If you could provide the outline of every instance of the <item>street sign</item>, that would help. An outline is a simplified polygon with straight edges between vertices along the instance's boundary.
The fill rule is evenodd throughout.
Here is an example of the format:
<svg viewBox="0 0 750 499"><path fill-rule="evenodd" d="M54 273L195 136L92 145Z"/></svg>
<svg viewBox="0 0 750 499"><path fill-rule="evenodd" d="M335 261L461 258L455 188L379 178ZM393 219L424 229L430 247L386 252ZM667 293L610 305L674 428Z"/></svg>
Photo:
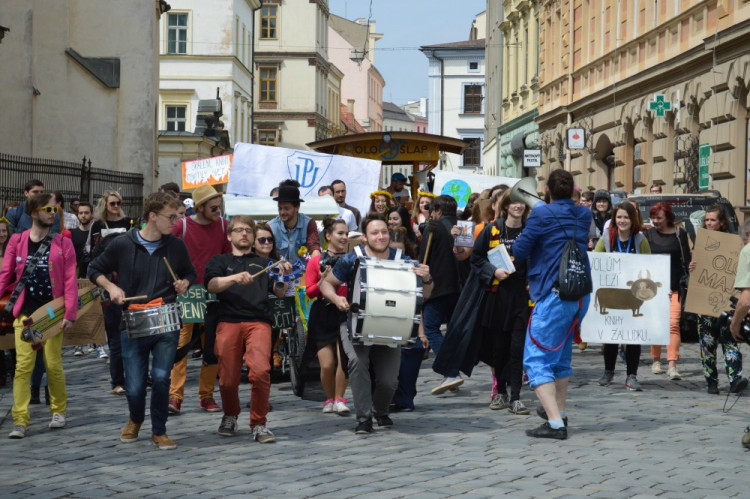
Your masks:
<svg viewBox="0 0 750 499"><path fill-rule="evenodd" d="M523 167L541 167L541 149L524 149L523 158Z"/></svg>
<svg viewBox="0 0 750 499"><path fill-rule="evenodd" d="M664 94L655 94L654 97L655 100L649 102L649 108L651 111L655 111L656 116L663 117L665 112L672 109L672 103L668 101L667 102Z"/></svg>
<svg viewBox="0 0 750 499"><path fill-rule="evenodd" d="M709 187L709 170L710 148L710 144L700 144L699 149L698 179L698 186L699 190L707 190Z"/></svg>
<svg viewBox="0 0 750 499"><path fill-rule="evenodd" d="M585 130L582 128L568 128L567 131L567 137L568 149L573 150L580 150L585 148Z"/></svg>

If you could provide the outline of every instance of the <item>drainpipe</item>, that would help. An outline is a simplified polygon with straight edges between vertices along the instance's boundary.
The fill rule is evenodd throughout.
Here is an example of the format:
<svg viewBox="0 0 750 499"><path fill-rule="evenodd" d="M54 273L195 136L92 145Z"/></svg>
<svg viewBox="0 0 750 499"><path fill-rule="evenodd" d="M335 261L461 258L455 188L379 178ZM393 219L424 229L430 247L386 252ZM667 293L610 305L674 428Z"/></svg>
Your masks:
<svg viewBox="0 0 750 499"><path fill-rule="evenodd" d="M440 86L440 135L443 136L444 134L444 93L444 85L445 81L444 76L444 59L435 55L435 50L431 50L431 57L440 61L440 79L441 77ZM439 169L443 169L444 162L441 157Z"/></svg>
<svg viewBox="0 0 750 499"><path fill-rule="evenodd" d="M263 0L260 0L260 5L258 8L252 9L252 28L253 36L251 40L251 45L250 52L251 56L250 69L253 81L250 90L250 96L252 104L250 120L250 129L251 137L250 143L254 143L254 113L256 105L255 98L255 84L256 76L254 59L255 53L255 40L256 34L255 13L263 7Z"/></svg>

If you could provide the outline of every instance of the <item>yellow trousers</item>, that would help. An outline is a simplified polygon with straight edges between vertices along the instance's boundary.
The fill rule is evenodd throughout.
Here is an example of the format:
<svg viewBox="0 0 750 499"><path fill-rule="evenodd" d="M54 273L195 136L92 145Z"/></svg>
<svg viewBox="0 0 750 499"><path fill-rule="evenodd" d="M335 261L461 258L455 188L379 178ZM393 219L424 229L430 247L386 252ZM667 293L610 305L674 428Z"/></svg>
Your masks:
<svg viewBox="0 0 750 499"><path fill-rule="evenodd" d="M181 403L184 399L184 388L186 380L187 360L189 353L179 361L175 363L171 373L170 399L178 399ZM218 371L218 364L207 366L203 364L200 372L199 383L199 400L203 400L209 398L213 398ZM178 349L189 343L192 337L194 323L184 323L181 327L178 345Z"/></svg>
<svg viewBox="0 0 750 499"><path fill-rule="evenodd" d="M32 345L21 339L25 314L14 320L16 356L16 368L13 386L13 393L14 401L12 409L13 424L28 427L30 419L28 406L31 398L30 382L38 351L33 350ZM62 360L62 354L63 332L44 342L43 358L47 373L50 396L50 408L52 414L62 414L66 413L67 397Z"/></svg>

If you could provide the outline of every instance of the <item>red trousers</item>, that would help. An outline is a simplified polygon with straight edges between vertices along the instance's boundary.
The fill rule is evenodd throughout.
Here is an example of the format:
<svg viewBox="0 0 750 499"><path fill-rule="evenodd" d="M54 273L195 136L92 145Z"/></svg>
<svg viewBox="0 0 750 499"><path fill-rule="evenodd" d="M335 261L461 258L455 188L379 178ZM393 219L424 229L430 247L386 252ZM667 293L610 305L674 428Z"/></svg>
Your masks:
<svg viewBox="0 0 750 499"><path fill-rule="evenodd" d="M251 393L250 426L265 425L267 414L269 410L270 382L271 328L268 323L258 321L237 323L219 322L216 333L215 354L218 360L218 367L220 391L224 413L231 416L237 416L240 412L239 389L242 359L249 369L249 379L252 386Z"/></svg>

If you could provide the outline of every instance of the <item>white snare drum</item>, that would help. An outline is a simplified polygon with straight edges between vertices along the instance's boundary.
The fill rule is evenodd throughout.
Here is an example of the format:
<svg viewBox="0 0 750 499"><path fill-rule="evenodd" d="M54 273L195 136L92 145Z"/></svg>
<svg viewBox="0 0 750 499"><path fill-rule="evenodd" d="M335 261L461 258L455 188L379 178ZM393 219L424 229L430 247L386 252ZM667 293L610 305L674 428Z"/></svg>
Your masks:
<svg viewBox="0 0 750 499"><path fill-rule="evenodd" d="M353 344L374 345L383 345L395 347L409 343L415 323L419 323L422 300L422 281L413 271L415 263L398 260L365 259L360 258L356 264L354 281L349 293L350 309L348 315L349 336Z"/></svg>
<svg viewBox="0 0 750 499"><path fill-rule="evenodd" d="M127 310L123 312L122 318L128 338L136 338L173 332L181 330L181 315L179 303L172 303L140 310Z"/></svg>

